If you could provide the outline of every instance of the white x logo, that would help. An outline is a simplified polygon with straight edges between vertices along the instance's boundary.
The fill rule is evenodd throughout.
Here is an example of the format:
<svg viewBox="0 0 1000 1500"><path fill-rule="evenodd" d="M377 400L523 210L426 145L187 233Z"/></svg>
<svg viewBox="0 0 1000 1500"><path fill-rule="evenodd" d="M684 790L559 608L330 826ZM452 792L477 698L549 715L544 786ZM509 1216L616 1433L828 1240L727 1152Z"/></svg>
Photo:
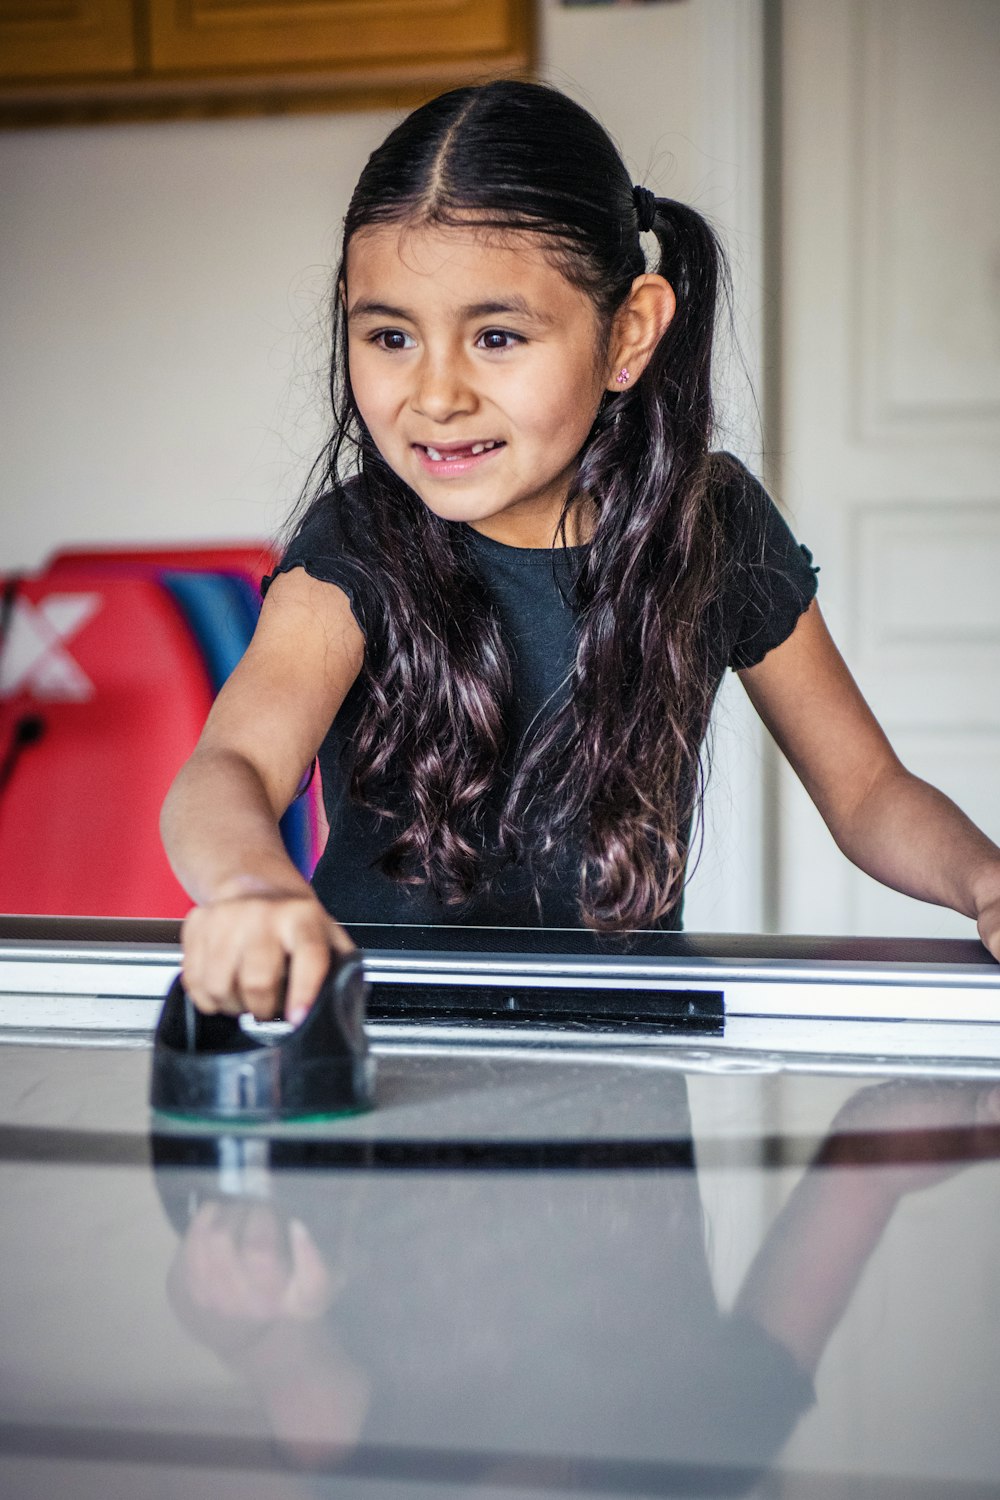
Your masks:
<svg viewBox="0 0 1000 1500"><path fill-rule="evenodd" d="M94 686L64 646L101 607L101 596L96 594L49 594L36 605L22 598L17 599L8 622L7 634L0 646L0 698L10 697L21 690L29 690L38 698L50 701L85 701L94 695Z"/></svg>

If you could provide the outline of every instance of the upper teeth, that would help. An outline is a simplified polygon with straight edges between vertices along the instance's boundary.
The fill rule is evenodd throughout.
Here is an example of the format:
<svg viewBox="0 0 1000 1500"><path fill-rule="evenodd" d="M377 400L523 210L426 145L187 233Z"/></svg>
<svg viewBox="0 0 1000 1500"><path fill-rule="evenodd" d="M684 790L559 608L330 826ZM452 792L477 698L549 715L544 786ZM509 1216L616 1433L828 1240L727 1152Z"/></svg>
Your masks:
<svg viewBox="0 0 1000 1500"><path fill-rule="evenodd" d="M446 454L429 445L425 445L425 451L431 460L436 462L445 461L451 461L464 456L467 450L473 455L478 455L497 446L497 440L490 440L485 442L478 442L472 445L469 450L461 449Z"/></svg>

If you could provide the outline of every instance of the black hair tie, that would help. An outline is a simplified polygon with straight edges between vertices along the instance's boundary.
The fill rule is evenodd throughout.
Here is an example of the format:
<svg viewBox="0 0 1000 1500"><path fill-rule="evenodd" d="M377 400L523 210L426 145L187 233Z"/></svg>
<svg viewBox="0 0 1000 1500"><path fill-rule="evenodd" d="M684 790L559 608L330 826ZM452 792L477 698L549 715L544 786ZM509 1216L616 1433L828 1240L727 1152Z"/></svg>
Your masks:
<svg viewBox="0 0 1000 1500"><path fill-rule="evenodd" d="M638 228L640 233L650 231L654 226L657 210L657 201L655 196L649 189L636 184L633 188L633 199L638 221Z"/></svg>

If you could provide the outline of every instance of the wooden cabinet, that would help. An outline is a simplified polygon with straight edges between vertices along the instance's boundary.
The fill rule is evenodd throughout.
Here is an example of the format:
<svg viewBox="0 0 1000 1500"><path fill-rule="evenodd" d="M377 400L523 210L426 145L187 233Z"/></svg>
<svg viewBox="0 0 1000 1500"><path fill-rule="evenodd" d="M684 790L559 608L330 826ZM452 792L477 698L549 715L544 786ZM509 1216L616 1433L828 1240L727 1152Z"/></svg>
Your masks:
<svg viewBox="0 0 1000 1500"><path fill-rule="evenodd" d="M135 66L136 46L132 0L0 0L0 72L6 84L39 77L62 78L93 72L116 77L130 73Z"/></svg>
<svg viewBox="0 0 1000 1500"><path fill-rule="evenodd" d="M534 0L0 0L0 125L31 124L72 120L409 105L441 88L490 75L528 70L532 59Z"/></svg>

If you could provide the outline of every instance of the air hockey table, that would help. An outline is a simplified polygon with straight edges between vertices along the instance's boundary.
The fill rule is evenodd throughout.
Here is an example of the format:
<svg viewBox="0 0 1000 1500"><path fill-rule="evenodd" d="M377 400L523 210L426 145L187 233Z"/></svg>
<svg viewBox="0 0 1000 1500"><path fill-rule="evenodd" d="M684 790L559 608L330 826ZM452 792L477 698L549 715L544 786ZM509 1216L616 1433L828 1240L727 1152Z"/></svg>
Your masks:
<svg viewBox="0 0 1000 1500"><path fill-rule="evenodd" d="M339 1500L746 1495L817 1500L994 1500L1000 1492L1000 972L977 943L639 935L619 943L575 933L355 928L371 986L369 1036L377 1067L377 1107L370 1113L265 1126L212 1128L153 1114L148 1105L152 1028L178 963L177 924L0 917L0 1495L6 1500L333 1496Z"/></svg>

